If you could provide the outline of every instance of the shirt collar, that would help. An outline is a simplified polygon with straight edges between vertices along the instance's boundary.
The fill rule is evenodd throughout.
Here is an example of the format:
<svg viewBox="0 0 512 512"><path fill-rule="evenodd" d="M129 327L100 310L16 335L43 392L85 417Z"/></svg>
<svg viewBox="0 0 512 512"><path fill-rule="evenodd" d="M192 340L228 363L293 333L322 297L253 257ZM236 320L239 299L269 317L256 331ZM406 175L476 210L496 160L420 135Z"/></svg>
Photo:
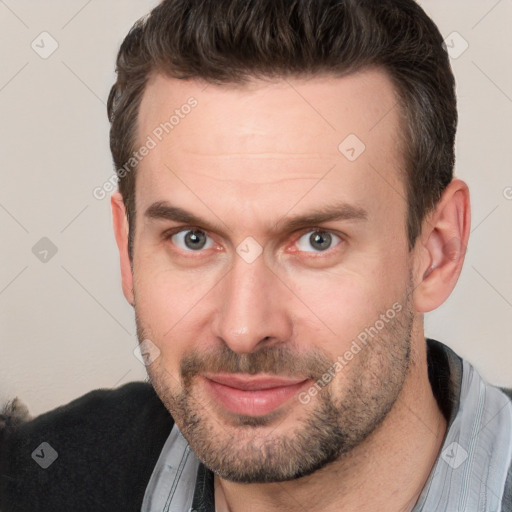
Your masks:
<svg viewBox="0 0 512 512"><path fill-rule="evenodd" d="M412 512L424 512L434 510L477 510L481 512L496 512L502 509L506 482L510 471L512 458L512 444L509 439L512 428L512 404L509 397L498 388L484 381L472 365L455 354L451 349L433 340L428 340L428 357L429 379L440 408L447 419L447 427L440 453L418 500Z"/></svg>

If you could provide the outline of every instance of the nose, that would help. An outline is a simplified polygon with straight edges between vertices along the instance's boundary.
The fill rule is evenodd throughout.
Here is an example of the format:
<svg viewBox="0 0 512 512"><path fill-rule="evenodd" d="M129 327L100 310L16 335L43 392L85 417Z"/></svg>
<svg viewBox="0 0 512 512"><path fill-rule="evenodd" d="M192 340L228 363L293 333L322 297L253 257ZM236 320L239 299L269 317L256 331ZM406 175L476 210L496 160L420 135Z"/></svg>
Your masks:
<svg viewBox="0 0 512 512"><path fill-rule="evenodd" d="M293 326L290 316L287 312L286 305L290 303L290 292L280 279L267 265L262 255L250 264L242 258L235 254L235 260L231 269L221 282L218 299L221 304L214 322L214 335L221 339L234 351L241 354L257 350L264 345L268 346L281 343L291 339Z"/></svg>

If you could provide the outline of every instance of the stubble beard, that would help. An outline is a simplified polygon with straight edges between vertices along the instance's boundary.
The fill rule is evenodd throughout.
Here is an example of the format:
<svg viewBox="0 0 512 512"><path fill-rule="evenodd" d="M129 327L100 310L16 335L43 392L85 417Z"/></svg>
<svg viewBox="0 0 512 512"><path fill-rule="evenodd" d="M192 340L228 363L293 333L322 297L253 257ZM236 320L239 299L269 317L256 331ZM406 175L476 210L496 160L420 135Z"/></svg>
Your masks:
<svg viewBox="0 0 512 512"><path fill-rule="evenodd" d="M229 415L228 419L221 417L206 399L197 396L197 375L206 370L247 373L273 373L277 375L306 375L315 381L334 363L324 353L316 351L305 357L284 346L265 348L250 354L237 354L226 346L211 353L189 352L182 360L180 366L181 383L165 369L163 356L146 368L151 383L195 453L208 468L222 478L238 483L262 483L287 481L309 475L346 455L363 442L381 424L399 397L410 366L412 329L414 317L411 300L411 291L409 286L400 312L376 335L371 339L341 372L347 372L343 388L336 389L336 377L312 399L308 405L294 404L292 411L300 407L308 407L307 415L303 409L292 430L280 431L279 426L284 419L278 411L259 417ZM140 342L147 337L143 322L136 313L137 333Z"/></svg>

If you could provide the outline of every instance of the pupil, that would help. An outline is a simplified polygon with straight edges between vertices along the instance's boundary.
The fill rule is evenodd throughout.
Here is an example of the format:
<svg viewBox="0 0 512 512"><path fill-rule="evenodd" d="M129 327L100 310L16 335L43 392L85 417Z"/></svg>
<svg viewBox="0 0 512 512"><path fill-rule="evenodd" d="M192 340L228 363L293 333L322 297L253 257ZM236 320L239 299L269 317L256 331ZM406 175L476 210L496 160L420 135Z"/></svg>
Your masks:
<svg viewBox="0 0 512 512"><path fill-rule="evenodd" d="M204 234L200 231L191 231L187 233L185 238L185 242L188 247L194 249L201 249L205 245L206 241Z"/></svg>
<svg viewBox="0 0 512 512"><path fill-rule="evenodd" d="M329 247L332 239L331 235L328 233L322 233L316 232L318 233L310 235L310 241L312 246L320 250L324 250Z"/></svg>

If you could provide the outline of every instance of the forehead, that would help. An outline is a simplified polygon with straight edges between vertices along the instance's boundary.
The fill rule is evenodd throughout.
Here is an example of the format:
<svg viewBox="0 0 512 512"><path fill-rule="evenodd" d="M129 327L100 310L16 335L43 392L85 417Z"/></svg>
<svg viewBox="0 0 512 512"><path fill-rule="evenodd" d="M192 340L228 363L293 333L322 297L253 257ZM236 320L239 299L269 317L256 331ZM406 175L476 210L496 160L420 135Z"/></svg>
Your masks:
<svg viewBox="0 0 512 512"><path fill-rule="evenodd" d="M179 80L157 75L152 76L147 85L140 107L138 121L138 147L150 139L155 144L138 166L137 185L138 210L157 200L175 200L185 196L208 197L215 203L212 194L222 193L228 201L243 197L245 212L254 214L274 205L280 196L286 197L284 208L303 195L302 205L318 203L319 195L338 196L370 203L380 195L383 202L401 201L400 193L403 189L401 174L400 130L397 99L391 81L382 70L369 69L342 77L318 76L308 79L253 80L241 86L208 84L195 80Z"/></svg>
<svg viewBox="0 0 512 512"><path fill-rule="evenodd" d="M303 143L309 150L311 135L317 135L321 132L322 140L314 140L319 153L336 154L340 137L349 133L357 134L362 140L372 143L372 132L379 125L388 130L397 122L396 112L397 100L394 88L386 73L380 69L368 69L342 77L320 75L309 79L301 78L278 79L274 81L254 79L243 85L225 84L221 85L209 84L196 80L177 80L156 73L148 80L139 111L138 122L138 135L139 141L174 116L172 123L172 136L165 139L168 146L176 145L180 149L202 153L234 153L234 149L225 136L236 130L237 150L254 152L274 148L286 138L289 146L294 145L294 154L300 154ZM278 126L290 128L277 141L267 138L267 131ZM198 102L188 116L191 98ZM198 137L190 138L191 131L195 131ZM188 117L186 124L181 122Z"/></svg>

